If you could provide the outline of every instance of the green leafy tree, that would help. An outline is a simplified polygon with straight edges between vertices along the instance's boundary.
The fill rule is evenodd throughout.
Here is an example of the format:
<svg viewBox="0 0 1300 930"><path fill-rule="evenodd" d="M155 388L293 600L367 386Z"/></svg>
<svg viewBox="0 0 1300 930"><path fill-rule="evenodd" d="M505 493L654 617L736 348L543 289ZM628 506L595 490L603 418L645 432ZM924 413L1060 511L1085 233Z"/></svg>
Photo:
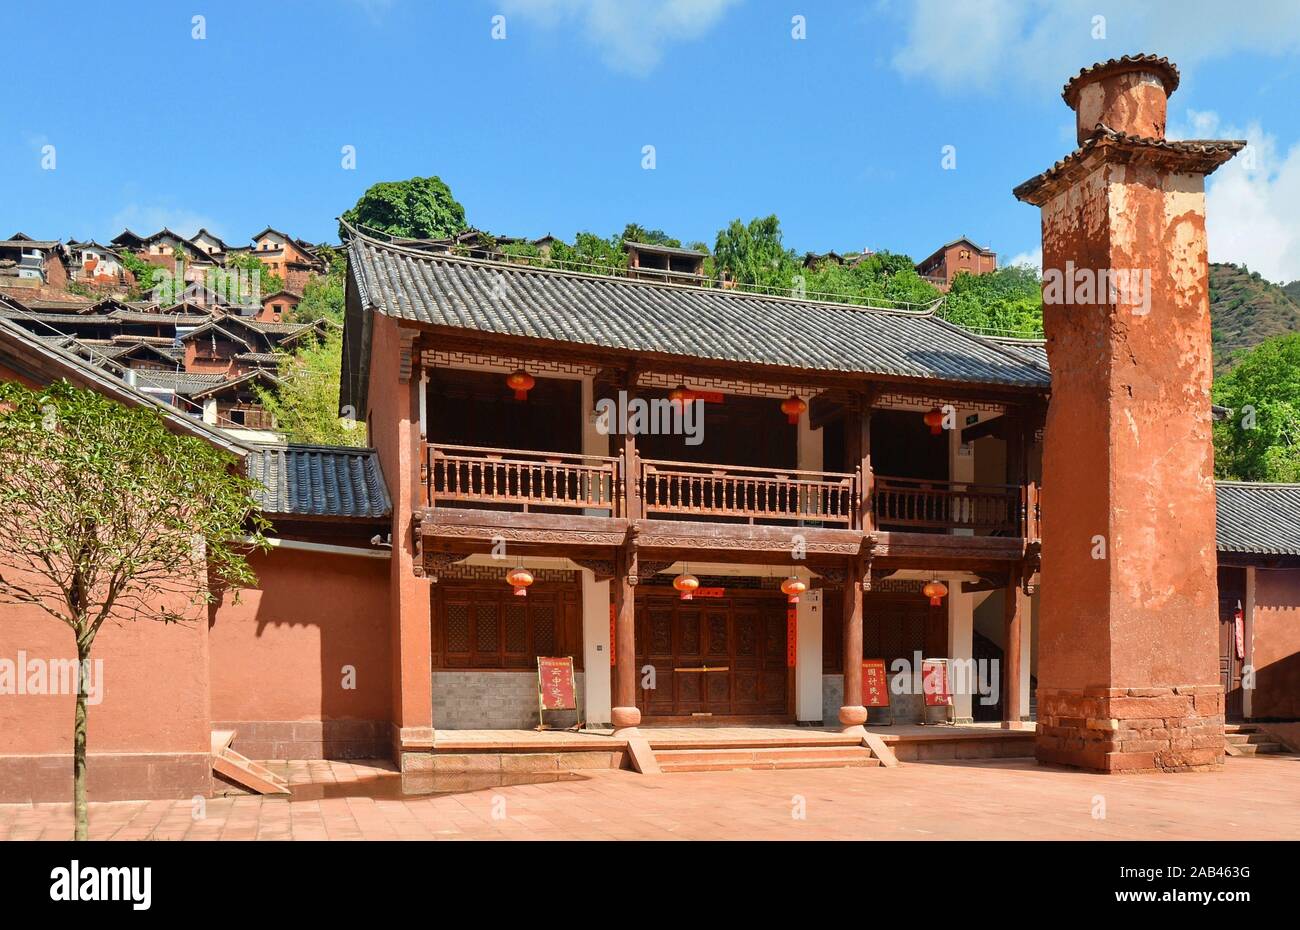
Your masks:
<svg viewBox="0 0 1300 930"><path fill-rule="evenodd" d="M303 294L299 302L288 315L289 321L302 323L313 322L322 318L341 325L343 321L345 305L345 278L332 272L327 275L312 275L304 286Z"/></svg>
<svg viewBox="0 0 1300 930"><path fill-rule="evenodd" d="M366 441L365 430L358 420L339 418L339 373L341 368L342 332L332 327L323 340L308 343L292 355L285 353L281 355L278 373L281 384L275 388L256 387L261 403L274 418L278 428L286 433L291 441L317 444L355 446L364 445Z"/></svg>
<svg viewBox="0 0 1300 930"><path fill-rule="evenodd" d="M155 287L163 269L149 263L134 253L124 249L120 254L123 266L131 273L134 279L134 283L128 295L128 299L135 300L147 299Z"/></svg>
<svg viewBox="0 0 1300 930"><path fill-rule="evenodd" d="M247 586L256 580L244 557L250 546L264 546L264 522L251 495L255 485L236 471L227 453L197 438L172 433L158 409L132 408L62 381L34 391L16 382L0 383L0 551L0 601L34 606L68 627L74 638L77 657L73 754L75 839L86 839L88 828L86 797L87 688L94 642L103 624L149 620L167 623L196 622L215 585Z"/></svg>
<svg viewBox="0 0 1300 930"><path fill-rule="evenodd" d="M343 213L343 219L353 226L363 227L362 232L378 231L399 237L420 238L447 238L467 229L464 207L453 197L451 190L440 178L435 176L426 178L416 177L403 181L381 182L371 186L350 210Z"/></svg>
<svg viewBox="0 0 1300 930"><path fill-rule="evenodd" d="M1240 355L1234 367L1216 380L1213 389L1213 401L1233 411L1228 419L1214 424L1216 477L1249 481L1300 482L1300 332L1272 338Z"/></svg>
<svg viewBox="0 0 1300 930"><path fill-rule="evenodd" d="M793 251L783 245L779 220L774 214L767 217L753 219L747 225L737 218L717 234L713 254L716 267L739 286L751 286L759 288L785 289L794 287L794 278L798 268Z"/></svg>
<svg viewBox="0 0 1300 930"><path fill-rule="evenodd" d="M251 252L229 254L226 258L224 267L208 270L205 284L213 291L231 295L231 299L256 300L283 291L285 286L283 278L270 272L264 264ZM257 282L255 291L252 282Z"/></svg>
<svg viewBox="0 0 1300 930"><path fill-rule="evenodd" d="M1042 337L1042 314L1041 281L1036 270L1026 266L1008 266L987 274L975 275L963 272L956 276L943 306L942 314L948 320L971 329L1013 336Z"/></svg>

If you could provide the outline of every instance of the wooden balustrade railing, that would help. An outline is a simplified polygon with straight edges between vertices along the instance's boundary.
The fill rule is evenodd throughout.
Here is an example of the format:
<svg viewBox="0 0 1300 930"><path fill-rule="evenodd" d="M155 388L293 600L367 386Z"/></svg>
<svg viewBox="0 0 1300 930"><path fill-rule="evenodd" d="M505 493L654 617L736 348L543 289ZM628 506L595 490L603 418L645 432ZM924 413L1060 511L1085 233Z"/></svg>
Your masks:
<svg viewBox="0 0 1300 930"><path fill-rule="evenodd" d="M524 511L553 508L592 511L612 516L689 516L704 520L742 520L752 523L811 523L859 529L864 485L858 474L635 459L630 477L622 458L430 443L426 448L424 487L427 506L449 501L518 506ZM1039 511L1036 489L875 475L867 492L875 526L885 529L964 529L1009 537L1037 531ZM637 482L629 504L625 505L627 479ZM627 514L629 505L640 512Z"/></svg>
<svg viewBox="0 0 1300 930"><path fill-rule="evenodd" d="M621 515L619 500L621 470L619 459L613 457L500 449L488 447L437 444L426 446L425 501L432 507L439 501L486 502L521 506L525 513L534 508L588 509L602 511L611 516Z"/></svg>
<svg viewBox="0 0 1300 930"><path fill-rule="evenodd" d="M752 523L809 521L851 527L856 524L858 478L855 474L703 464L657 460L640 460L640 497L645 514L682 514L705 518L740 518Z"/></svg>
<svg viewBox="0 0 1300 930"><path fill-rule="evenodd" d="M950 529L968 529L1001 535L1018 536L1023 534L1022 488L1011 485L987 485L959 482L935 481L875 475L872 507L877 525L886 528L893 526Z"/></svg>

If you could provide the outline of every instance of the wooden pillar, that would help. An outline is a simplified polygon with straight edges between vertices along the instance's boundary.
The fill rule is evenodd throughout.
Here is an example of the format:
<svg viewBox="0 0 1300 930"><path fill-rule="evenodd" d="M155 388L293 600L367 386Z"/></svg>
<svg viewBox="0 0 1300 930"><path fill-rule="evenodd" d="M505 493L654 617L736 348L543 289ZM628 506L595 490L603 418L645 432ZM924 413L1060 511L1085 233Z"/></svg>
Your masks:
<svg viewBox="0 0 1300 930"><path fill-rule="evenodd" d="M1018 515L1016 535L1028 537L1031 520L1028 508L1029 504L1027 482L1025 431L1027 420L1019 411L1009 410L1005 415L1007 422L1004 433L1006 437L1006 482L1019 491Z"/></svg>
<svg viewBox="0 0 1300 930"><path fill-rule="evenodd" d="M613 706L611 710L611 720L616 730L634 728L640 723L641 714L636 705L637 672L635 646L634 600L637 566L636 550L622 550L616 557L615 576L612 581L615 613L615 674Z"/></svg>
<svg viewBox="0 0 1300 930"><path fill-rule="evenodd" d="M866 532L872 531L875 527L873 503L874 476L871 458L870 432L871 408L874 396L872 391L857 396L855 402L846 408L844 422L844 435L847 470L857 472L859 482L857 508L854 526Z"/></svg>
<svg viewBox="0 0 1300 930"><path fill-rule="evenodd" d="M1003 618L1006 644L1002 674L1003 688L1003 727L1014 728L1021 720L1021 700L1022 629L1028 606L1020 584L1020 573L1014 570L1011 574L1011 582L1004 591Z"/></svg>
<svg viewBox="0 0 1300 930"><path fill-rule="evenodd" d="M867 711L863 704L862 680L863 632L863 572L865 567L862 557L855 557L850 563L848 574L845 580L843 602L843 699L839 714L839 720L845 731L866 723Z"/></svg>

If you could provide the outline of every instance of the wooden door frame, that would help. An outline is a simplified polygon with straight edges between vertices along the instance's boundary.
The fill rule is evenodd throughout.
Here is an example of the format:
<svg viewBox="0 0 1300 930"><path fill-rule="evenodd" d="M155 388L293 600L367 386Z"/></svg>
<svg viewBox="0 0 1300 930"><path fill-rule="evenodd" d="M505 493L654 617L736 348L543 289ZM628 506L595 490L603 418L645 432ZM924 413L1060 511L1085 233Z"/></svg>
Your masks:
<svg viewBox="0 0 1300 930"><path fill-rule="evenodd" d="M786 665L785 712L777 714L731 714L703 717L687 715L660 715L649 712L649 707L642 707L643 718L648 725L716 726L750 724L787 724L796 722L795 699L795 669ZM725 602L730 624L734 632L735 601L751 600L760 603L760 614L769 604L774 610L778 605L782 609L781 620L785 621L786 595L778 590L766 588L737 588L723 598L698 598L699 607L706 609L710 600ZM636 592L638 621L648 600L680 600L680 593L668 586L638 586ZM734 695L734 657L735 645L733 640L730 646L731 669L728 673L729 687ZM784 643L788 649L788 632ZM638 650L638 661L644 658ZM638 634L642 626L637 622ZM674 649L676 632L674 628Z"/></svg>

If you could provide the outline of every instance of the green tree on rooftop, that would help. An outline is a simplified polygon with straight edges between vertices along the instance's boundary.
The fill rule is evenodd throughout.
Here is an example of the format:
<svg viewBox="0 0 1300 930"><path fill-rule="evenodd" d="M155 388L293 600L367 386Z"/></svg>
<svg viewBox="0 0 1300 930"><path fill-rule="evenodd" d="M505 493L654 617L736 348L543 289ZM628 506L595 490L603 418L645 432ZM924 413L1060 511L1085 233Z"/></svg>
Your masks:
<svg viewBox="0 0 1300 930"><path fill-rule="evenodd" d="M407 180L375 183L365 192L353 207L343 214L343 219L367 233L382 232L396 237L441 239L453 236L467 229L464 207L454 198L449 187L438 176L411 178Z"/></svg>

